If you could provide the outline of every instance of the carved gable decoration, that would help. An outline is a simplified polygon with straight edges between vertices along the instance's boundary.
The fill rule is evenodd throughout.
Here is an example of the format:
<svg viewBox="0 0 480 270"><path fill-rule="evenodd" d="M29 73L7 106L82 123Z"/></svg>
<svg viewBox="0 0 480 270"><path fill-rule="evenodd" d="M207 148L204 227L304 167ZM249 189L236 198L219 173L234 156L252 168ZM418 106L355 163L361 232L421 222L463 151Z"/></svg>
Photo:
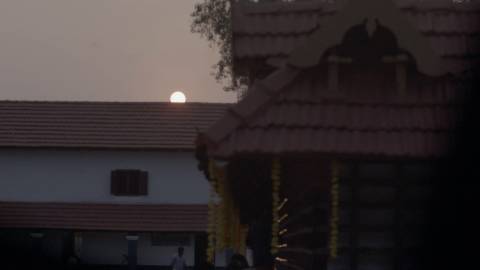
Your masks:
<svg viewBox="0 0 480 270"><path fill-rule="evenodd" d="M384 56L388 55L390 56L399 54L404 52L398 46L398 42L396 37L392 31L382 25L376 20L370 24L366 19L363 23L354 26L347 30L343 37L341 43L328 50L327 54L333 54L338 56L351 58L356 62L372 62L370 61L376 62L381 61ZM369 31L373 31L370 34Z"/></svg>
<svg viewBox="0 0 480 270"><path fill-rule="evenodd" d="M317 65L329 50L339 44L343 44L338 48L345 53L353 53L358 56L373 57L392 53L394 56L394 51L403 50L411 54L417 64L418 71L427 75L438 76L447 73L442 69L441 58L435 54L427 40L410 23L401 12L390 0L351 0L345 8L330 19L329 23L315 31L307 42L293 52L288 60L289 65L300 68L308 68ZM360 50L366 50L366 54ZM377 50L377 55L373 54Z"/></svg>

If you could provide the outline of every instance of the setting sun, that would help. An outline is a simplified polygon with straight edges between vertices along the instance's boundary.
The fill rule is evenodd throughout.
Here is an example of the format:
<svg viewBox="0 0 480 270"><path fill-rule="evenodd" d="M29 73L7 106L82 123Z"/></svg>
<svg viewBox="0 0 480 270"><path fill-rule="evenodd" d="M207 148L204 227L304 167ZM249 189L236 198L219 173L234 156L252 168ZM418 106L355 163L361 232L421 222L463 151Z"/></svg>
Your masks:
<svg viewBox="0 0 480 270"><path fill-rule="evenodd" d="M175 103L185 103L186 101L186 97L184 93L180 91L175 91L177 92L172 93L170 97L170 102Z"/></svg>

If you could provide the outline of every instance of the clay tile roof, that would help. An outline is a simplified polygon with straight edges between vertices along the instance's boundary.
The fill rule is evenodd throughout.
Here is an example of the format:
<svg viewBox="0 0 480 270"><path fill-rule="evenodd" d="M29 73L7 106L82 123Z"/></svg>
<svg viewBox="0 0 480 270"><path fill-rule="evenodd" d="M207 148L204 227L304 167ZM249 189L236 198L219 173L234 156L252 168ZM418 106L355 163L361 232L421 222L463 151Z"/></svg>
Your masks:
<svg viewBox="0 0 480 270"><path fill-rule="evenodd" d="M147 149L194 150L194 141L198 131L203 131L221 116L230 104L202 103L194 103L176 104L164 102L41 102L19 101L0 101L0 147L47 147L72 148L125 149Z"/></svg>
<svg viewBox="0 0 480 270"><path fill-rule="evenodd" d="M286 67L277 71L253 87L243 101L228 111L225 117L204 134L208 148L209 155L218 158L229 158L236 155L261 154L273 154L280 155L296 153L315 153L348 156L373 156L397 158L415 158L419 159L440 158L448 153L461 114L467 89L459 88L457 82L447 77L438 78L422 77L421 83L412 84L405 96L401 97L390 89L371 90L368 85L363 85L360 92L357 85L344 84L339 95L333 96L326 89L323 78L317 74L301 73L293 69ZM289 71L294 74L299 74L288 83L276 84L271 78ZM225 125L221 122L229 117L236 122L228 121L229 125ZM256 101L262 95L262 102ZM239 107L242 113L235 113Z"/></svg>
<svg viewBox="0 0 480 270"><path fill-rule="evenodd" d="M317 154L348 157L374 157L427 159L444 157L455 140L456 127L460 124L465 97L471 89L459 86L459 82L465 80L459 76L430 76L444 73L430 72L420 72L418 66L414 69L415 76L408 78L409 84L406 93L402 95L394 90L395 86L378 79L380 75L369 79L363 75L359 81L342 80L334 94L326 87L327 76L318 61L305 65L296 65L291 61L299 54L307 63L328 35L338 38L328 25L328 19L344 17L343 23L354 25L346 15L355 14L356 9L360 14L383 18L386 23L391 18L395 24L409 17L422 34L410 35L416 29L397 29L412 46L419 42L423 45L430 41L440 48L441 59L447 69L451 68L449 60L458 62L462 70L474 67L465 65L470 56L476 56L477 52L472 49L479 33L478 28L467 25L476 25L480 9L480 5L469 1L460 6L449 0L421 1L396 0L397 7L376 0L369 0L391 12L392 18L377 16L383 10L377 10L372 14L358 7L352 10L357 2L344 8L345 1L309 1L294 3L234 4L233 9L233 22L235 58L259 57L263 58L283 56L289 60L288 65L282 65L265 78L255 82L250 88L247 96L201 136L209 155L218 158L227 158L244 155L263 155ZM417 54L417 61L427 49L423 47ZM404 19L398 11L398 6L405 15ZM319 31L323 28L331 29L325 32ZM300 46L300 42L306 42L306 46ZM343 11L345 15L335 16ZM435 65L428 65L427 70Z"/></svg>
<svg viewBox="0 0 480 270"><path fill-rule="evenodd" d="M306 42L316 30L328 26L330 19L344 7L347 1L312 0L287 3L253 3L239 2L233 5L233 44L235 61L241 61L245 59L254 59L284 58L290 55L293 50ZM464 1L460 3L450 0L396 0L395 3L411 24L425 36L434 52L442 57L447 64L447 70L451 72L459 72L470 67L476 63L480 62L479 38L480 32L480 1Z"/></svg>
<svg viewBox="0 0 480 270"><path fill-rule="evenodd" d="M69 203L58 203L0 202L0 228L7 228L63 229L90 230L121 231L178 232L201 232L206 231L207 225L207 215L208 209L207 205L176 205L172 204L154 205L136 205Z"/></svg>

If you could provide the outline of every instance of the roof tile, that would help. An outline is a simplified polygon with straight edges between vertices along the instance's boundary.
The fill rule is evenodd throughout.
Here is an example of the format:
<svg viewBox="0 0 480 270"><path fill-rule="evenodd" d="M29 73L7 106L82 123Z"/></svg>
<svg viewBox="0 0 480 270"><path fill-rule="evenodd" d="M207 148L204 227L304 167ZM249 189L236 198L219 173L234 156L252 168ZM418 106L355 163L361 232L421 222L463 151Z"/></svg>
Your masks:
<svg viewBox="0 0 480 270"><path fill-rule="evenodd" d="M234 5L235 14L241 14L234 17L233 27L234 37L234 54L236 59L251 58L263 58L283 56L288 56L293 50L305 42L314 30L327 24L334 11L342 6L343 1L333 4L328 4L328 1L315 1L315 3L308 4L300 2L296 3L269 3L245 5L239 4ZM436 52L446 59L453 57L467 57L480 54L476 45L478 39L476 35L480 32L480 5L475 0L455 5L451 0L414 1L398 0L397 4L410 20L423 34L428 36ZM462 63L447 61L453 65L448 69L456 73L463 69L461 64L468 65L467 61Z"/></svg>
<svg viewBox="0 0 480 270"><path fill-rule="evenodd" d="M224 138L216 142L218 147L209 150L212 156L223 158L239 154L285 154L301 152L348 155L374 155L392 157L423 158L440 157L446 154L452 134L455 129L457 113L462 107L462 100L458 98L463 90L457 88L448 80L430 78L418 83L418 89L412 84L403 99L392 99L388 89L378 93L373 99L367 95L347 96L333 100L322 97L326 89L322 84L311 83L312 78L302 73L266 105L259 106L261 112L234 129L224 129ZM312 99L313 92L316 98Z"/></svg>
<svg viewBox="0 0 480 270"><path fill-rule="evenodd" d="M125 231L148 231L152 232L157 231L166 232L170 231L197 232L205 231L207 227L207 213L208 209L207 205L190 205L158 204L140 205L112 204L63 203L21 202L0 202L0 228L24 228L47 229L67 229L90 230Z"/></svg>
<svg viewBox="0 0 480 270"><path fill-rule="evenodd" d="M201 103L194 103L176 104L161 102L41 102L19 101L0 101L0 147L69 147L139 149L168 149L193 150L197 130L203 131L222 116L230 104Z"/></svg>
<svg viewBox="0 0 480 270"><path fill-rule="evenodd" d="M210 139L214 141L218 141L224 138L229 130L234 129L239 126L242 122L242 120L238 118L240 117L234 115L232 112L227 110L226 114L219 120L212 125L208 130L207 135Z"/></svg>

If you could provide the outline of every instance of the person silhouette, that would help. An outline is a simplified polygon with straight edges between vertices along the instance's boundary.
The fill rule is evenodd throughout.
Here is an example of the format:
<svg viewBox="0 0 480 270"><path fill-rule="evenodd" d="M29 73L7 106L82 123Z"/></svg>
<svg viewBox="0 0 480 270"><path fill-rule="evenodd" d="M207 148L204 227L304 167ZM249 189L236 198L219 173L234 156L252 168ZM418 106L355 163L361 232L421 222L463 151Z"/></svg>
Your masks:
<svg viewBox="0 0 480 270"><path fill-rule="evenodd" d="M173 258L171 264L172 270L186 270L187 268L186 262L184 256L183 258L184 252L184 248L179 246L177 255Z"/></svg>

